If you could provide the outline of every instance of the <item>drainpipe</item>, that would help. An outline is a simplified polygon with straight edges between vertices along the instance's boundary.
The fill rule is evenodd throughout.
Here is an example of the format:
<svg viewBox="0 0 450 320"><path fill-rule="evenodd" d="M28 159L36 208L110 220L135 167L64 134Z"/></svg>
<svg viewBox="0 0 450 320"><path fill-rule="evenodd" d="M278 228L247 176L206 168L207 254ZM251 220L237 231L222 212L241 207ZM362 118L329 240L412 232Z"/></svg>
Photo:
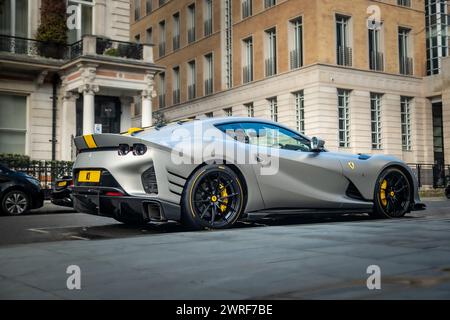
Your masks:
<svg viewBox="0 0 450 320"><path fill-rule="evenodd" d="M52 160L55 161L56 159L56 142L57 144L56 136L57 106L57 99L58 101L57 94L57 87L59 82L59 78L57 74L56 73L53 77L52 84L53 88L52 101L52 139L50 140L52 144Z"/></svg>

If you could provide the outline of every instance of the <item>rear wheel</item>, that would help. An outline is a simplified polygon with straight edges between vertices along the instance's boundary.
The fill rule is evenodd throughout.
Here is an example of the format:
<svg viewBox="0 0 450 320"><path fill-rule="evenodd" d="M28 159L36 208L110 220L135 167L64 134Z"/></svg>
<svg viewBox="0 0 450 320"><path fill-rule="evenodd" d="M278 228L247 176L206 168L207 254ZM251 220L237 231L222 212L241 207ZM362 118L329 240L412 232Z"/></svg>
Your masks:
<svg viewBox="0 0 450 320"><path fill-rule="evenodd" d="M223 229L231 227L240 217L244 209L244 195L241 181L234 171L227 167L222 165L210 165L201 168L191 176L183 193L182 200L182 222L195 229Z"/></svg>
<svg viewBox="0 0 450 320"><path fill-rule="evenodd" d="M12 190L5 194L1 202L1 208L3 212L8 215L19 215L27 213L30 207L29 198L27 194L22 191L18 190Z"/></svg>
<svg viewBox="0 0 450 320"><path fill-rule="evenodd" d="M402 171L395 168L387 168L380 176L375 187L374 204L374 210L372 215L376 218L386 218L390 219L403 217L410 209L411 201L411 185L409 180L406 175Z"/></svg>

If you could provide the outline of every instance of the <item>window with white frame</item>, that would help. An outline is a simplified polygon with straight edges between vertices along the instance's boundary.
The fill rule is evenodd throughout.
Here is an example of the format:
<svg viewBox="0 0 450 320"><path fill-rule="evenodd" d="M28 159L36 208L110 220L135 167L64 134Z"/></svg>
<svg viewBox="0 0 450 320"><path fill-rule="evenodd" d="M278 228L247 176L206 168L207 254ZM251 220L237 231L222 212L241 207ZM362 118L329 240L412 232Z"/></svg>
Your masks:
<svg viewBox="0 0 450 320"><path fill-rule="evenodd" d="M266 9L271 7L275 5L276 5L276 0L264 0L264 6Z"/></svg>
<svg viewBox="0 0 450 320"><path fill-rule="evenodd" d="M382 37L382 29L368 29L369 45L369 66L371 70L380 71L384 71L384 58L381 39Z"/></svg>
<svg viewBox="0 0 450 320"><path fill-rule="evenodd" d="M79 41L85 35L89 35L93 34L93 14L94 0L69 0L67 5L71 6L73 5L78 7L78 12L81 13L81 28L77 29L69 30L68 33L68 43L73 43ZM139 2L136 10L139 10L139 16L136 20L140 19L140 2Z"/></svg>
<svg viewBox="0 0 450 320"><path fill-rule="evenodd" d="M195 3L194 3L187 7L187 25L188 39L188 43L191 43L195 41L196 39L196 34L195 23L196 19L195 10Z"/></svg>
<svg viewBox="0 0 450 320"><path fill-rule="evenodd" d="M233 115L233 110L230 106L230 108L227 108L223 109L224 113L226 117L232 117Z"/></svg>
<svg viewBox="0 0 450 320"><path fill-rule="evenodd" d="M442 67L442 59L450 55L450 1L444 0L425 0L426 30L427 28L426 37L427 63L427 75L439 74Z"/></svg>
<svg viewBox="0 0 450 320"><path fill-rule="evenodd" d="M159 24L159 56L161 57L165 55L166 51L166 25L165 21L161 21Z"/></svg>
<svg viewBox="0 0 450 320"><path fill-rule="evenodd" d="M350 105L349 101L350 97L350 90L338 89L338 110L339 142L339 146L346 148L350 147Z"/></svg>
<svg viewBox="0 0 450 320"><path fill-rule="evenodd" d="M253 12L252 4L252 0L242 0L242 19L244 19L248 17L252 16L252 10Z"/></svg>
<svg viewBox="0 0 450 320"><path fill-rule="evenodd" d="M275 122L278 122L278 110L277 97L273 97L268 99L267 100L269 104L270 110L271 120Z"/></svg>
<svg viewBox="0 0 450 320"><path fill-rule="evenodd" d="M172 33L173 35L173 50L178 50L180 47L180 16L178 12L173 15L173 29Z"/></svg>
<svg viewBox="0 0 450 320"><path fill-rule="evenodd" d="M165 73L160 73L159 76L159 107L164 109L165 105L166 88L166 84Z"/></svg>
<svg viewBox="0 0 450 320"><path fill-rule="evenodd" d="M277 55L276 34L276 30L277 29L274 28L270 29L265 32L266 38L266 57L265 66L266 76L271 76L276 74L277 72Z"/></svg>
<svg viewBox="0 0 450 320"><path fill-rule="evenodd" d="M205 113L205 116L208 118L213 118L214 117L213 112L207 112L209 113Z"/></svg>
<svg viewBox="0 0 450 320"><path fill-rule="evenodd" d="M141 0L134 0L134 20L136 21L140 19L141 15Z"/></svg>
<svg viewBox="0 0 450 320"><path fill-rule="evenodd" d="M254 116L255 118L254 108L254 104L255 103L252 102L244 104L244 106L247 112L247 117L253 118Z"/></svg>
<svg viewBox="0 0 450 320"><path fill-rule="evenodd" d="M205 88L204 86L205 95L208 95L213 93L213 57L212 53L211 53L204 56L204 82Z"/></svg>
<svg viewBox="0 0 450 320"><path fill-rule="evenodd" d="M303 134L305 134L305 120L304 99L304 91L303 90L293 93L295 101L296 122L296 127L297 131Z"/></svg>
<svg viewBox="0 0 450 320"><path fill-rule="evenodd" d="M188 62L188 99L191 100L196 98L196 64L195 60Z"/></svg>
<svg viewBox="0 0 450 320"><path fill-rule="evenodd" d="M4 0L0 2L0 34L15 37L29 38L28 27L29 29L29 19L28 15L29 11L28 0Z"/></svg>
<svg viewBox="0 0 450 320"><path fill-rule="evenodd" d="M299 68L303 66L303 31L302 18L300 17L290 21L290 29L289 27L290 35L291 48L290 53L290 63L291 69Z"/></svg>
<svg viewBox="0 0 450 320"><path fill-rule="evenodd" d="M352 66L352 54L350 26L350 17L341 15L336 15L336 48L337 64L343 66Z"/></svg>
<svg viewBox="0 0 450 320"><path fill-rule="evenodd" d="M180 74L180 69L178 66L173 68L173 104L179 104L180 102L180 89L181 85Z"/></svg>
<svg viewBox="0 0 450 320"><path fill-rule="evenodd" d="M152 12L153 8L152 2L154 1L152 0L146 0L146 14L148 15Z"/></svg>
<svg viewBox="0 0 450 320"><path fill-rule="evenodd" d="M411 108L412 98L408 97L401 97L401 125L402 143L402 147L404 151L409 151L412 149L411 136Z"/></svg>
<svg viewBox="0 0 450 320"><path fill-rule="evenodd" d="M372 148L377 150L382 149L382 128L381 117L382 99L383 95L378 93L371 93L371 126L372 144Z"/></svg>
<svg viewBox="0 0 450 320"><path fill-rule="evenodd" d="M413 59L410 54L410 36L411 30L407 28L400 27L398 30L398 39L399 55L400 73L404 75L413 75Z"/></svg>
<svg viewBox="0 0 450 320"><path fill-rule="evenodd" d="M411 6L411 0L397 0L397 4L400 6L412 7Z"/></svg>
<svg viewBox="0 0 450 320"><path fill-rule="evenodd" d="M213 16L213 1L211 0L204 0L204 35L205 37L211 35L213 31L213 26L212 22Z"/></svg>
<svg viewBox="0 0 450 320"><path fill-rule="evenodd" d="M253 81L253 41L252 37L243 40L243 49L244 53L243 64L243 83L247 83Z"/></svg>
<svg viewBox="0 0 450 320"><path fill-rule="evenodd" d="M13 154L25 154L27 126L27 97L18 95L4 94L0 93L0 153Z"/></svg>

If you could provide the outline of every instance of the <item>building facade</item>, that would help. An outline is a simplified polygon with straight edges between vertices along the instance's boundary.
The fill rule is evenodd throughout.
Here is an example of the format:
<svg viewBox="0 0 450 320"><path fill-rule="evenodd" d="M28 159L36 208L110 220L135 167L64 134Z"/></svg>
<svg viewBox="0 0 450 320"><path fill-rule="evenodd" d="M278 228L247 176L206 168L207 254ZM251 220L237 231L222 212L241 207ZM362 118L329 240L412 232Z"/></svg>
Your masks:
<svg viewBox="0 0 450 320"><path fill-rule="evenodd" d="M40 21L40 0L1 0L0 5L0 153L25 154L36 160L73 160L75 153L73 142L74 136L96 132L115 133L126 131L133 126L150 126L152 122L152 97L154 93L153 84L155 74L163 69L156 66L153 62L153 51L150 46L129 42L130 26L130 0L70 0L66 2L72 11L79 15L79 25L68 32L68 45L54 48L49 44L34 40ZM56 50L57 55L50 54L52 49Z"/></svg>
<svg viewBox="0 0 450 320"><path fill-rule="evenodd" d="M156 76L158 97L153 100L167 120L199 116L244 116L268 118L287 125L310 136L324 137L328 149L362 153L382 153L395 155L410 163L442 164L450 161L450 62L448 56L448 5L446 1L434 0L317 0L313 1L293 0L134 0L132 4L131 38L138 38L154 44L155 62L167 68Z"/></svg>

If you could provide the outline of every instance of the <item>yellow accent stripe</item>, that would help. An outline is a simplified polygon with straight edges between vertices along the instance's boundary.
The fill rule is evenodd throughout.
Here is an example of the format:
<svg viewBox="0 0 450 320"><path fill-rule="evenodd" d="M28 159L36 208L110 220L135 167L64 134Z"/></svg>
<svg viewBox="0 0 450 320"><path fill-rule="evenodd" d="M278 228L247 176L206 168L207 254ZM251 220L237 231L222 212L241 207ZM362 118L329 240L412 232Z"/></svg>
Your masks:
<svg viewBox="0 0 450 320"><path fill-rule="evenodd" d="M85 135L84 138L85 141L88 147L88 148L93 149L93 148L97 148L97 146L94 139L92 135Z"/></svg>

